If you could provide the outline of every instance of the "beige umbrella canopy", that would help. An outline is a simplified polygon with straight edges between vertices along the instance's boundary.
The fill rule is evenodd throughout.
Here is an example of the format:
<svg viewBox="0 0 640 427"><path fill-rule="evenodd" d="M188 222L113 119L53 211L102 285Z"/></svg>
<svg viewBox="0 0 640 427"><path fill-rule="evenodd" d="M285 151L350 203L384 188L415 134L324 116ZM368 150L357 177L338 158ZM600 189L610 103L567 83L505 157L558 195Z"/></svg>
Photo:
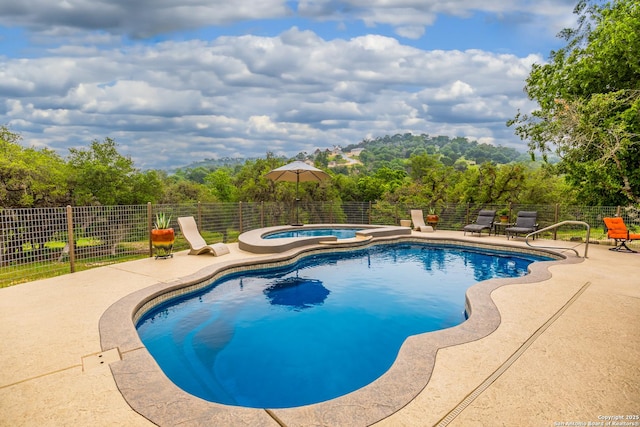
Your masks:
<svg viewBox="0 0 640 427"><path fill-rule="evenodd" d="M278 168L274 169L266 174L265 177L274 181L275 182L283 181L288 182L296 182L296 225L299 225L299 212L298 208L299 200L298 194L299 182L317 182L331 177L327 173L304 162L300 161L295 161L293 162Z"/></svg>
<svg viewBox="0 0 640 427"><path fill-rule="evenodd" d="M268 178L274 181L298 182L315 181L320 181L330 177L327 173L304 162L300 161L296 161L272 170L265 175Z"/></svg>

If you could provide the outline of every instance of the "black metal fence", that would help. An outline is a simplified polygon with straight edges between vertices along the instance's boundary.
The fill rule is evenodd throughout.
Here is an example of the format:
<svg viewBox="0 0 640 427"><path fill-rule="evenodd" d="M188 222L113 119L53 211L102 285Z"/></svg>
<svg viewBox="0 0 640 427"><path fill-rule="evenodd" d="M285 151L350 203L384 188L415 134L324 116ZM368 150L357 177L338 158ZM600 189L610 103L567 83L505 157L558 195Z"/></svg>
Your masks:
<svg viewBox="0 0 640 427"><path fill-rule="evenodd" d="M237 241L239 234L253 229L293 223L296 207L290 203L241 203L223 203L175 205L92 206L21 209L0 208L0 224L2 228L2 239L0 243L0 287L104 265L153 255L150 234L156 213L162 212L171 216L171 225L176 231L174 250L188 249L188 244L180 234L176 219L181 216L194 216L205 239L208 243ZM537 210L540 228L566 220L586 221L592 227L591 240L605 240L602 217L620 215L631 229L640 228L640 207L605 207L546 205L499 205L447 204L436 207L439 215L438 229L461 230L463 226L473 221L480 209L508 210L511 219L521 210ZM406 206L398 204L359 202L301 202L299 209L300 221L307 224L318 223L378 224L397 225L404 219L410 219L409 209L422 209L426 215L429 206ZM562 228L542 237L557 239L574 239L584 235L584 228L575 230Z"/></svg>

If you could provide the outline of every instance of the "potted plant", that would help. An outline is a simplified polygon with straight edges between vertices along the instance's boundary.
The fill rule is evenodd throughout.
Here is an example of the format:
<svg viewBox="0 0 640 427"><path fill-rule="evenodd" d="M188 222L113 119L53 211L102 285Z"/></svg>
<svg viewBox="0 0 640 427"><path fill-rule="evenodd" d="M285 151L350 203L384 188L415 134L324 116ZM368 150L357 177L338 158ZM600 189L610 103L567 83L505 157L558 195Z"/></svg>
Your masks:
<svg viewBox="0 0 640 427"><path fill-rule="evenodd" d="M505 224L509 222L509 210L508 208L504 208L498 211L500 222Z"/></svg>
<svg viewBox="0 0 640 427"><path fill-rule="evenodd" d="M436 212L434 207L430 207L427 215L426 216L426 220L427 224L431 226L435 229L437 224L439 220L439 216Z"/></svg>
<svg viewBox="0 0 640 427"><path fill-rule="evenodd" d="M168 216L164 213L157 213L154 227L151 231L151 241L155 251L155 259L162 258L173 257L172 249L175 239L175 234L173 228L170 227L171 216Z"/></svg>

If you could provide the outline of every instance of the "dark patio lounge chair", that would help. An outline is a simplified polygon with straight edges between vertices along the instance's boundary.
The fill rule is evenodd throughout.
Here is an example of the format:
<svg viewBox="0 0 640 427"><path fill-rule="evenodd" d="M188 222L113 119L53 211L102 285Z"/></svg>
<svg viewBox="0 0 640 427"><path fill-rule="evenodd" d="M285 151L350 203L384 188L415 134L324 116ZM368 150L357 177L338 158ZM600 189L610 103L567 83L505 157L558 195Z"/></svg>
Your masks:
<svg viewBox="0 0 640 427"><path fill-rule="evenodd" d="M630 233L623 220L621 217L605 217L603 220L607 229L607 238L614 239L616 247L609 250L636 253L637 251L631 249L625 244L628 242L634 240L640 240L640 234L634 234Z"/></svg>
<svg viewBox="0 0 640 427"><path fill-rule="evenodd" d="M495 210L480 210L477 218L475 222L471 224L466 225L463 229L465 236L466 232L477 233L481 235L483 230L487 230L490 236L496 212Z"/></svg>
<svg viewBox="0 0 640 427"><path fill-rule="evenodd" d="M517 214L517 218L514 226L505 228L505 233L507 236L507 238L521 234L528 234L537 230L538 229L537 218L537 211L519 211Z"/></svg>

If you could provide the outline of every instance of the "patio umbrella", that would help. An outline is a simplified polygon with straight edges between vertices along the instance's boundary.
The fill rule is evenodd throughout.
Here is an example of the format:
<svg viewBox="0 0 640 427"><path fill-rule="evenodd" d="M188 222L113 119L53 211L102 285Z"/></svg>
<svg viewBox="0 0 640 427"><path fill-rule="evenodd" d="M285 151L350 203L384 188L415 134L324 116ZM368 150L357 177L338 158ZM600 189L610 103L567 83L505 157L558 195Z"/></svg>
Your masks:
<svg viewBox="0 0 640 427"><path fill-rule="evenodd" d="M299 182L318 182L330 177L327 173L304 162L300 161L295 161L293 162L278 168L274 169L266 174L265 177L274 181L296 182L296 225L300 225L299 220L299 195Z"/></svg>

